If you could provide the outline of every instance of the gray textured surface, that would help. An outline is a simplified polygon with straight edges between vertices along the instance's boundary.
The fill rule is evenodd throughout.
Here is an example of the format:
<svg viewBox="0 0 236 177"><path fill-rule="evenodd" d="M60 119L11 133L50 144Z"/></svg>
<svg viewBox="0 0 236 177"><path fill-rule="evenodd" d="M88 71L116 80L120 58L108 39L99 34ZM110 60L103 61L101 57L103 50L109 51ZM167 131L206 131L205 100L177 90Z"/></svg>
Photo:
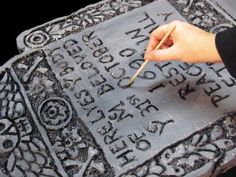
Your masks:
<svg viewBox="0 0 236 177"><path fill-rule="evenodd" d="M218 4L226 10L226 12L227 12L235 18L236 18L236 9L235 11L236 7L236 1L232 0L216 0L217 3L220 3Z"/></svg>
<svg viewBox="0 0 236 177"><path fill-rule="evenodd" d="M132 87L126 87L128 80L135 72L143 61L143 53L148 41L149 33L159 25L166 23L175 19L187 20L210 31L216 32L234 26L234 20L226 14L222 14L212 10L213 5L200 1L171 1L159 0L152 3L147 1L145 7L142 1L126 1L122 5L119 0L102 2L98 5L94 5L93 9L109 8L106 3L121 13L107 21L108 17L91 25L86 26L89 21L89 16L83 21L84 29L79 31L73 31L70 25L65 28L70 30L68 34L61 28L62 21L59 25L56 20L49 29L53 29L57 26L58 30L48 34L42 33L44 29L43 25L24 39L33 39L39 43L28 43L28 47L36 48L43 47L39 50L27 52L12 59L1 68L0 87L0 137L0 154L2 159L0 163L0 175L13 176L39 176L48 175L55 176L144 177L186 176L190 177L201 176L213 176L235 165L236 135L235 109L236 99L236 81L228 73L224 65L214 64L203 64L191 65L184 63L173 62L167 63L150 63L136 81ZM42 36L36 37L39 31L46 36L45 41L40 41ZM25 43L20 43L22 49L26 49Z"/></svg>
<svg viewBox="0 0 236 177"><path fill-rule="evenodd" d="M91 5L84 9L79 10L71 15L59 18L23 32L17 37L17 44L18 48L21 52L28 50L42 47L52 42L68 36L68 35L82 31L87 28L103 22L110 19L128 12L150 3L155 0L149 0L123 1L107 0L105 1L101 1L99 4ZM233 14L229 14L227 11L227 6L229 6L227 3L221 2L222 6L214 0L204 1L206 0L177 0L166 0L173 5L176 9L187 21L204 29L213 32L217 32L231 27L235 25L236 23L234 18L232 18ZM230 12L234 12L236 7L232 6L231 5ZM232 5L234 3L230 1Z"/></svg>

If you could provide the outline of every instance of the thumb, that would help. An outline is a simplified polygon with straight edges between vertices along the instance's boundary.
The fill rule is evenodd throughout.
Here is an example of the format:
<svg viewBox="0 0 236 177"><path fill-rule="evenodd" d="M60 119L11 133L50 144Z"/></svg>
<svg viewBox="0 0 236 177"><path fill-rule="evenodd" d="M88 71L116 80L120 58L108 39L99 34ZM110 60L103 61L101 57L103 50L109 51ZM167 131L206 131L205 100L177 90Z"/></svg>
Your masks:
<svg viewBox="0 0 236 177"><path fill-rule="evenodd" d="M177 51L175 47L173 46L168 48L155 50L150 51L145 54L145 60L156 61L161 61L161 62L163 61L176 60L177 56Z"/></svg>

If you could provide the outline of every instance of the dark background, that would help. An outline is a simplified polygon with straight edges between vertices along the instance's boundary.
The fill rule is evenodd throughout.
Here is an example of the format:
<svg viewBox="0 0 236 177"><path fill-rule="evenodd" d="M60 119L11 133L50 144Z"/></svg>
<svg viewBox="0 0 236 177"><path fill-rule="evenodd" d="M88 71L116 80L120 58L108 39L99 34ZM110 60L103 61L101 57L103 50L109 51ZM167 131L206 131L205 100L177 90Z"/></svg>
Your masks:
<svg viewBox="0 0 236 177"><path fill-rule="evenodd" d="M0 3L0 27L1 31L0 36L0 65L2 65L8 60L15 55L19 53L16 46L16 37L23 31L44 23L53 19L63 16L68 15L77 10L89 4L95 3L100 0L77 0L76 2L66 1L57 1L51 2L50 0L46 1L34 1L28 2L22 1L19 3L8 0ZM219 177L236 177L236 168L235 168L227 173Z"/></svg>
<svg viewBox="0 0 236 177"><path fill-rule="evenodd" d="M16 42L16 38L20 33L33 27L37 26L54 19L59 17L68 15L89 4L99 2L99 0L79 0L75 1L67 0L60 0L56 1L46 0L48 1L36 0L27 1L21 0L20 2L11 0L6 0L0 1L0 31L0 65L2 65L8 60L19 53L17 49Z"/></svg>

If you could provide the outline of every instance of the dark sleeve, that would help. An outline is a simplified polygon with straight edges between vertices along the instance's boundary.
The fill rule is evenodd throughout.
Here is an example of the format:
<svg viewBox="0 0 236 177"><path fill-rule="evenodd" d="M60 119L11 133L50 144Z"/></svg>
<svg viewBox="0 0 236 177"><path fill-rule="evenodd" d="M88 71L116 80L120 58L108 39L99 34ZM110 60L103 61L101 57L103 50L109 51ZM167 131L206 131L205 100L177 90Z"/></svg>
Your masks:
<svg viewBox="0 0 236 177"><path fill-rule="evenodd" d="M236 27L222 32L219 32L216 36L216 46L220 56L223 62L231 75L235 78L236 78Z"/></svg>

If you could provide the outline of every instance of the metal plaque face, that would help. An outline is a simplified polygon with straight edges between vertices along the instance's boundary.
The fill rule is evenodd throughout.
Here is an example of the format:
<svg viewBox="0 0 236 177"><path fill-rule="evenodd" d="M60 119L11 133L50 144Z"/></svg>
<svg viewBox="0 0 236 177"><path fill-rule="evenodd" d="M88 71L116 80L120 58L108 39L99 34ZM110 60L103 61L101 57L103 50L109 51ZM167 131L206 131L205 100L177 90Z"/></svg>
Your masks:
<svg viewBox="0 0 236 177"><path fill-rule="evenodd" d="M235 19L236 19L236 10L235 12L236 6L236 2L233 0L215 0L215 8L217 5L219 9L220 7L222 11L223 10L226 14L227 13Z"/></svg>
<svg viewBox="0 0 236 177"><path fill-rule="evenodd" d="M236 81L228 73L223 64L191 64L176 62L155 63L150 62L132 86L128 86L128 81L142 64L145 50L151 31L160 25L167 23L175 19L182 20L190 19L189 15L194 12L200 15L200 10L208 12L199 22L196 17L194 23L214 32L231 27L234 23L233 19L224 16L216 11L210 12L211 3L195 2L157 0L153 2L131 1L121 2L117 0L103 2L92 7L102 7L106 4L113 5L120 14L95 25L88 26L79 32L71 32L63 34L60 40L56 40L53 35L45 37L50 41L40 43L34 43L34 48L43 47L39 50L31 51L17 56L1 67L0 78L0 153L1 157L0 170L0 176L44 176L127 177L203 176L209 176L214 175L233 166L236 143ZM34 40L39 42L42 38L35 36L37 30L31 33ZM216 28L210 28L209 15ZM186 15L178 13L182 10ZM63 32L60 28L56 33ZM222 26L218 24L224 22Z"/></svg>

